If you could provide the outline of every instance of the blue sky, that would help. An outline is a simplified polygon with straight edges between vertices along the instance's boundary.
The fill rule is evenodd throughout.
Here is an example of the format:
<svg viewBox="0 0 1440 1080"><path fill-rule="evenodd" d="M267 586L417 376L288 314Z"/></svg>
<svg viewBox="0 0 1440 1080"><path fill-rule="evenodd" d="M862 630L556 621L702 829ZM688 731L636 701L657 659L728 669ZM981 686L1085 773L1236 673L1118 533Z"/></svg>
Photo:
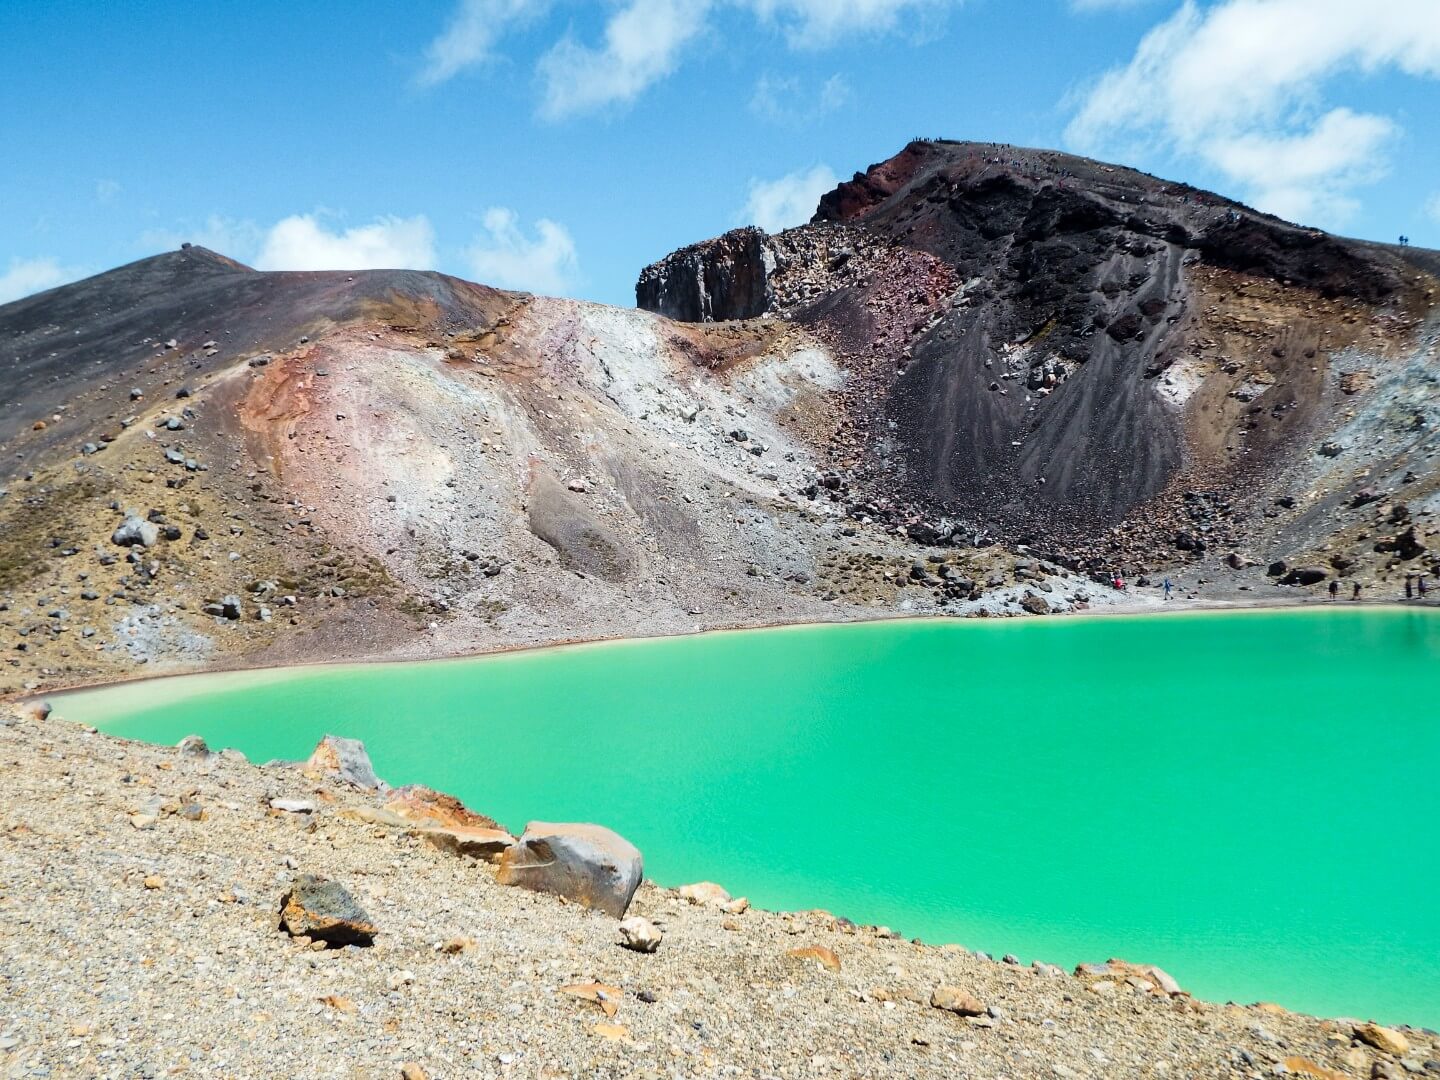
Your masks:
<svg viewBox="0 0 1440 1080"><path fill-rule="evenodd" d="M808 218L820 191L924 134L1083 151L1219 190L1299 220L1355 235L1440 247L1440 0L965 0L441 0L404 6L372 1L223 4L10 0L0 5L0 302L193 240L260 267L307 269L402 265L433 268L489 283L630 305L637 270L676 247L751 221L776 229Z"/></svg>

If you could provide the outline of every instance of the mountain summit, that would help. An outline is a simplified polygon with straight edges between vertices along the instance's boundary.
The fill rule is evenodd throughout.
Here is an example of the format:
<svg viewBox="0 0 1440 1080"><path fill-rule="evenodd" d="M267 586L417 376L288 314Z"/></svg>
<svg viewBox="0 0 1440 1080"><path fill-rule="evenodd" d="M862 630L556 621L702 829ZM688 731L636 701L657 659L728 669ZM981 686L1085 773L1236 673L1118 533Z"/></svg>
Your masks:
<svg viewBox="0 0 1440 1080"><path fill-rule="evenodd" d="M639 306L679 319L781 318L811 330L832 348L851 377L846 421L832 435L829 455L844 466L850 499L877 520L911 523L921 539L987 534L1099 559L1160 561L1231 543L1266 550L1340 525L1333 500L1378 487L1412 502L1434 489L1403 477L1433 472L1435 415L1436 252L1347 240L1285 222L1209 192L1063 153L991 144L919 141L826 194L810 224L771 237L749 228L680 251L643 271L636 290ZM1285 502L1298 508L1277 516L1266 511ZM1336 439L1350 454L1321 453Z"/></svg>

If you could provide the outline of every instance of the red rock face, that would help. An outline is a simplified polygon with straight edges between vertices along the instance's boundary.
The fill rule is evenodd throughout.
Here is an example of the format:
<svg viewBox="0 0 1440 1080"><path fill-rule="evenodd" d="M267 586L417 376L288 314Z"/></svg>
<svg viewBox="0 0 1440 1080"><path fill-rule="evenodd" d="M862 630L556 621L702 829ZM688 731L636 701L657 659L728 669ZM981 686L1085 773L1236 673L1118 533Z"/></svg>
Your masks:
<svg viewBox="0 0 1440 1080"><path fill-rule="evenodd" d="M852 180L841 184L833 191L823 196L812 222L830 221L847 222L861 220L908 184L932 158L930 144L913 142L895 157L871 166L865 173L856 173Z"/></svg>

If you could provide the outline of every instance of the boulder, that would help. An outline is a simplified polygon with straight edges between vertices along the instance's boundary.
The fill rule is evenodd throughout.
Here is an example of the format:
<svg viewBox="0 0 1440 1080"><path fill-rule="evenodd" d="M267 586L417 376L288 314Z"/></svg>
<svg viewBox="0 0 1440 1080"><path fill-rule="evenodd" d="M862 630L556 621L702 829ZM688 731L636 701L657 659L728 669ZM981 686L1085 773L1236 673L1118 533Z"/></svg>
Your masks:
<svg viewBox="0 0 1440 1080"><path fill-rule="evenodd" d="M1415 559L1423 555L1427 550L1424 544L1417 537L1415 527L1412 526L1403 533L1377 542L1374 546L1374 550L1378 553L1392 553L1396 555L1402 560L1407 561Z"/></svg>
<svg viewBox="0 0 1440 1080"><path fill-rule="evenodd" d="M1408 1052L1410 1048L1409 1040L1398 1031L1373 1023L1365 1023L1354 1027L1354 1036L1361 1041L1377 1049L1398 1057Z"/></svg>
<svg viewBox="0 0 1440 1080"><path fill-rule="evenodd" d="M985 1006L974 996L954 986L940 986L932 993L931 1002L932 1007L964 1016L982 1016L985 1012Z"/></svg>
<svg viewBox="0 0 1440 1080"><path fill-rule="evenodd" d="M614 832L595 824L530 822L519 841L502 854L497 879L500 883L558 895L618 918L623 916L643 876L643 859L637 848Z"/></svg>
<svg viewBox="0 0 1440 1080"><path fill-rule="evenodd" d="M311 874L300 874L280 899L280 928L293 936L304 936L336 946L354 945L370 946L377 931L371 919L343 886L336 882Z"/></svg>
<svg viewBox="0 0 1440 1080"><path fill-rule="evenodd" d="M1305 567L1291 569L1280 578L1279 584L1293 586L1307 586L1320 583L1328 577L1328 572L1323 567Z"/></svg>
<svg viewBox="0 0 1440 1080"><path fill-rule="evenodd" d="M663 938L661 931L650 920L638 916L625 919L618 926L621 947L643 953L654 953L658 948Z"/></svg>
<svg viewBox="0 0 1440 1080"><path fill-rule="evenodd" d="M1034 615L1042 615L1049 614L1051 610L1049 603L1043 596L1035 593L1027 593L1020 601L1021 608L1028 613Z"/></svg>
<svg viewBox="0 0 1440 1080"><path fill-rule="evenodd" d="M138 545L148 548L155 545L159 538L159 530L157 526L132 513L127 515L120 525L112 534L111 540L114 545L129 547Z"/></svg>
<svg viewBox="0 0 1440 1080"><path fill-rule="evenodd" d="M472 826L425 827L417 830L417 834L442 851L489 861L494 861L507 849L516 842L512 835L501 829Z"/></svg>
<svg viewBox="0 0 1440 1080"><path fill-rule="evenodd" d="M421 785L406 785L391 792L383 808L409 824L425 828L474 827L499 830L499 824L487 816L470 811L458 798Z"/></svg>
<svg viewBox="0 0 1440 1080"><path fill-rule="evenodd" d="M304 771L308 774L331 779L338 779L368 790L380 790L386 786L376 775L362 741L327 734L322 739L304 765Z"/></svg>

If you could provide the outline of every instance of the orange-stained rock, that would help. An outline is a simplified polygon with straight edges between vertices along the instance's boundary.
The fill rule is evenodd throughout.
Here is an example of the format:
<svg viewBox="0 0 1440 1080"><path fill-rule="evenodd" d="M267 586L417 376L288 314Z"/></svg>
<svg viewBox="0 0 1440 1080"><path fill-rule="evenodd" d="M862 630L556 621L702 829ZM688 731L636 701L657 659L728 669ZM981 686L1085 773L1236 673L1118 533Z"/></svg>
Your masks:
<svg viewBox="0 0 1440 1080"><path fill-rule="evenodd" d="M841 963L838 957L831 949L821 946L806 946L789 950L786 955L793 958L814 960L822 966L831 971L840 971Z"/></svg>
<svg viewBox="0 0 1440 1080"><path fill-rule="evenodd" d="M450 827L454 826L499 829L499 824L487 816L472 811L454 796L420 785L408 785L392 791L384 806L385 810L412 825L427 827Z"/></svg>
<svg viewBox="0 0 1440 1080"><path fill-rule="evenodd" d="M376 776L362 741L326 734L304 764L303 770L306 774L317 778L342 780L368 790L384 789L385 784Z"/></svg>
<svg viewBox="0 0 1440 1080"><path fill-rule="evenodd" d="M951 1012L961 1016L982 1016L985 1012L985 1006L974 996L954 986L940 986L932 993L931 1002L932 1007Z"/></svg>
<svg viewBox="0 0 1440 1080"><path fill-rule="evenodd" d="M1398 1031L1373 1023L1368 1023L1355 1026L1354 1033L1355 1037L1375 1048L1396 1056L1404 1055L1411 1048L1408 1039Z"/></svg>
<svg viewBox="0 0 1440 1080"><path fill-rule="evenodd" d="M312 874L301 874L296 877L290 887L281 897L280 926L292 936L303 936L332 945L371 945L377 930L374 923L344 887L338 883Z"/></svg>
<svg viewBox="0 0 1440 1080"><path fill-rule="evenodd" d="M450 827L417 829L416 833L438 848L453 854L468 856L489 861L496 861L504 851L516 842L513 836L501 829L480 827L454 826Z"/></svg>
<svg viewBox="0 0 1440 1080"><path fill-rule="evenodd" d="M1348 1080L1345 1074L1337 1071L1327 1069L1307 1059L1296 1056L1292 1056L1285 1059L1285 1066L1291 1072L1321 1080Z"/></svg>
<svg viewBox="0 0 1440 1080"><path fill-rule="evenodd" d="M594 824L530 822L520 840L506 849L499 859L498 882L554 894L618 918L623 916L643 876L643 859L637 848L609 829Z"/></svg>

